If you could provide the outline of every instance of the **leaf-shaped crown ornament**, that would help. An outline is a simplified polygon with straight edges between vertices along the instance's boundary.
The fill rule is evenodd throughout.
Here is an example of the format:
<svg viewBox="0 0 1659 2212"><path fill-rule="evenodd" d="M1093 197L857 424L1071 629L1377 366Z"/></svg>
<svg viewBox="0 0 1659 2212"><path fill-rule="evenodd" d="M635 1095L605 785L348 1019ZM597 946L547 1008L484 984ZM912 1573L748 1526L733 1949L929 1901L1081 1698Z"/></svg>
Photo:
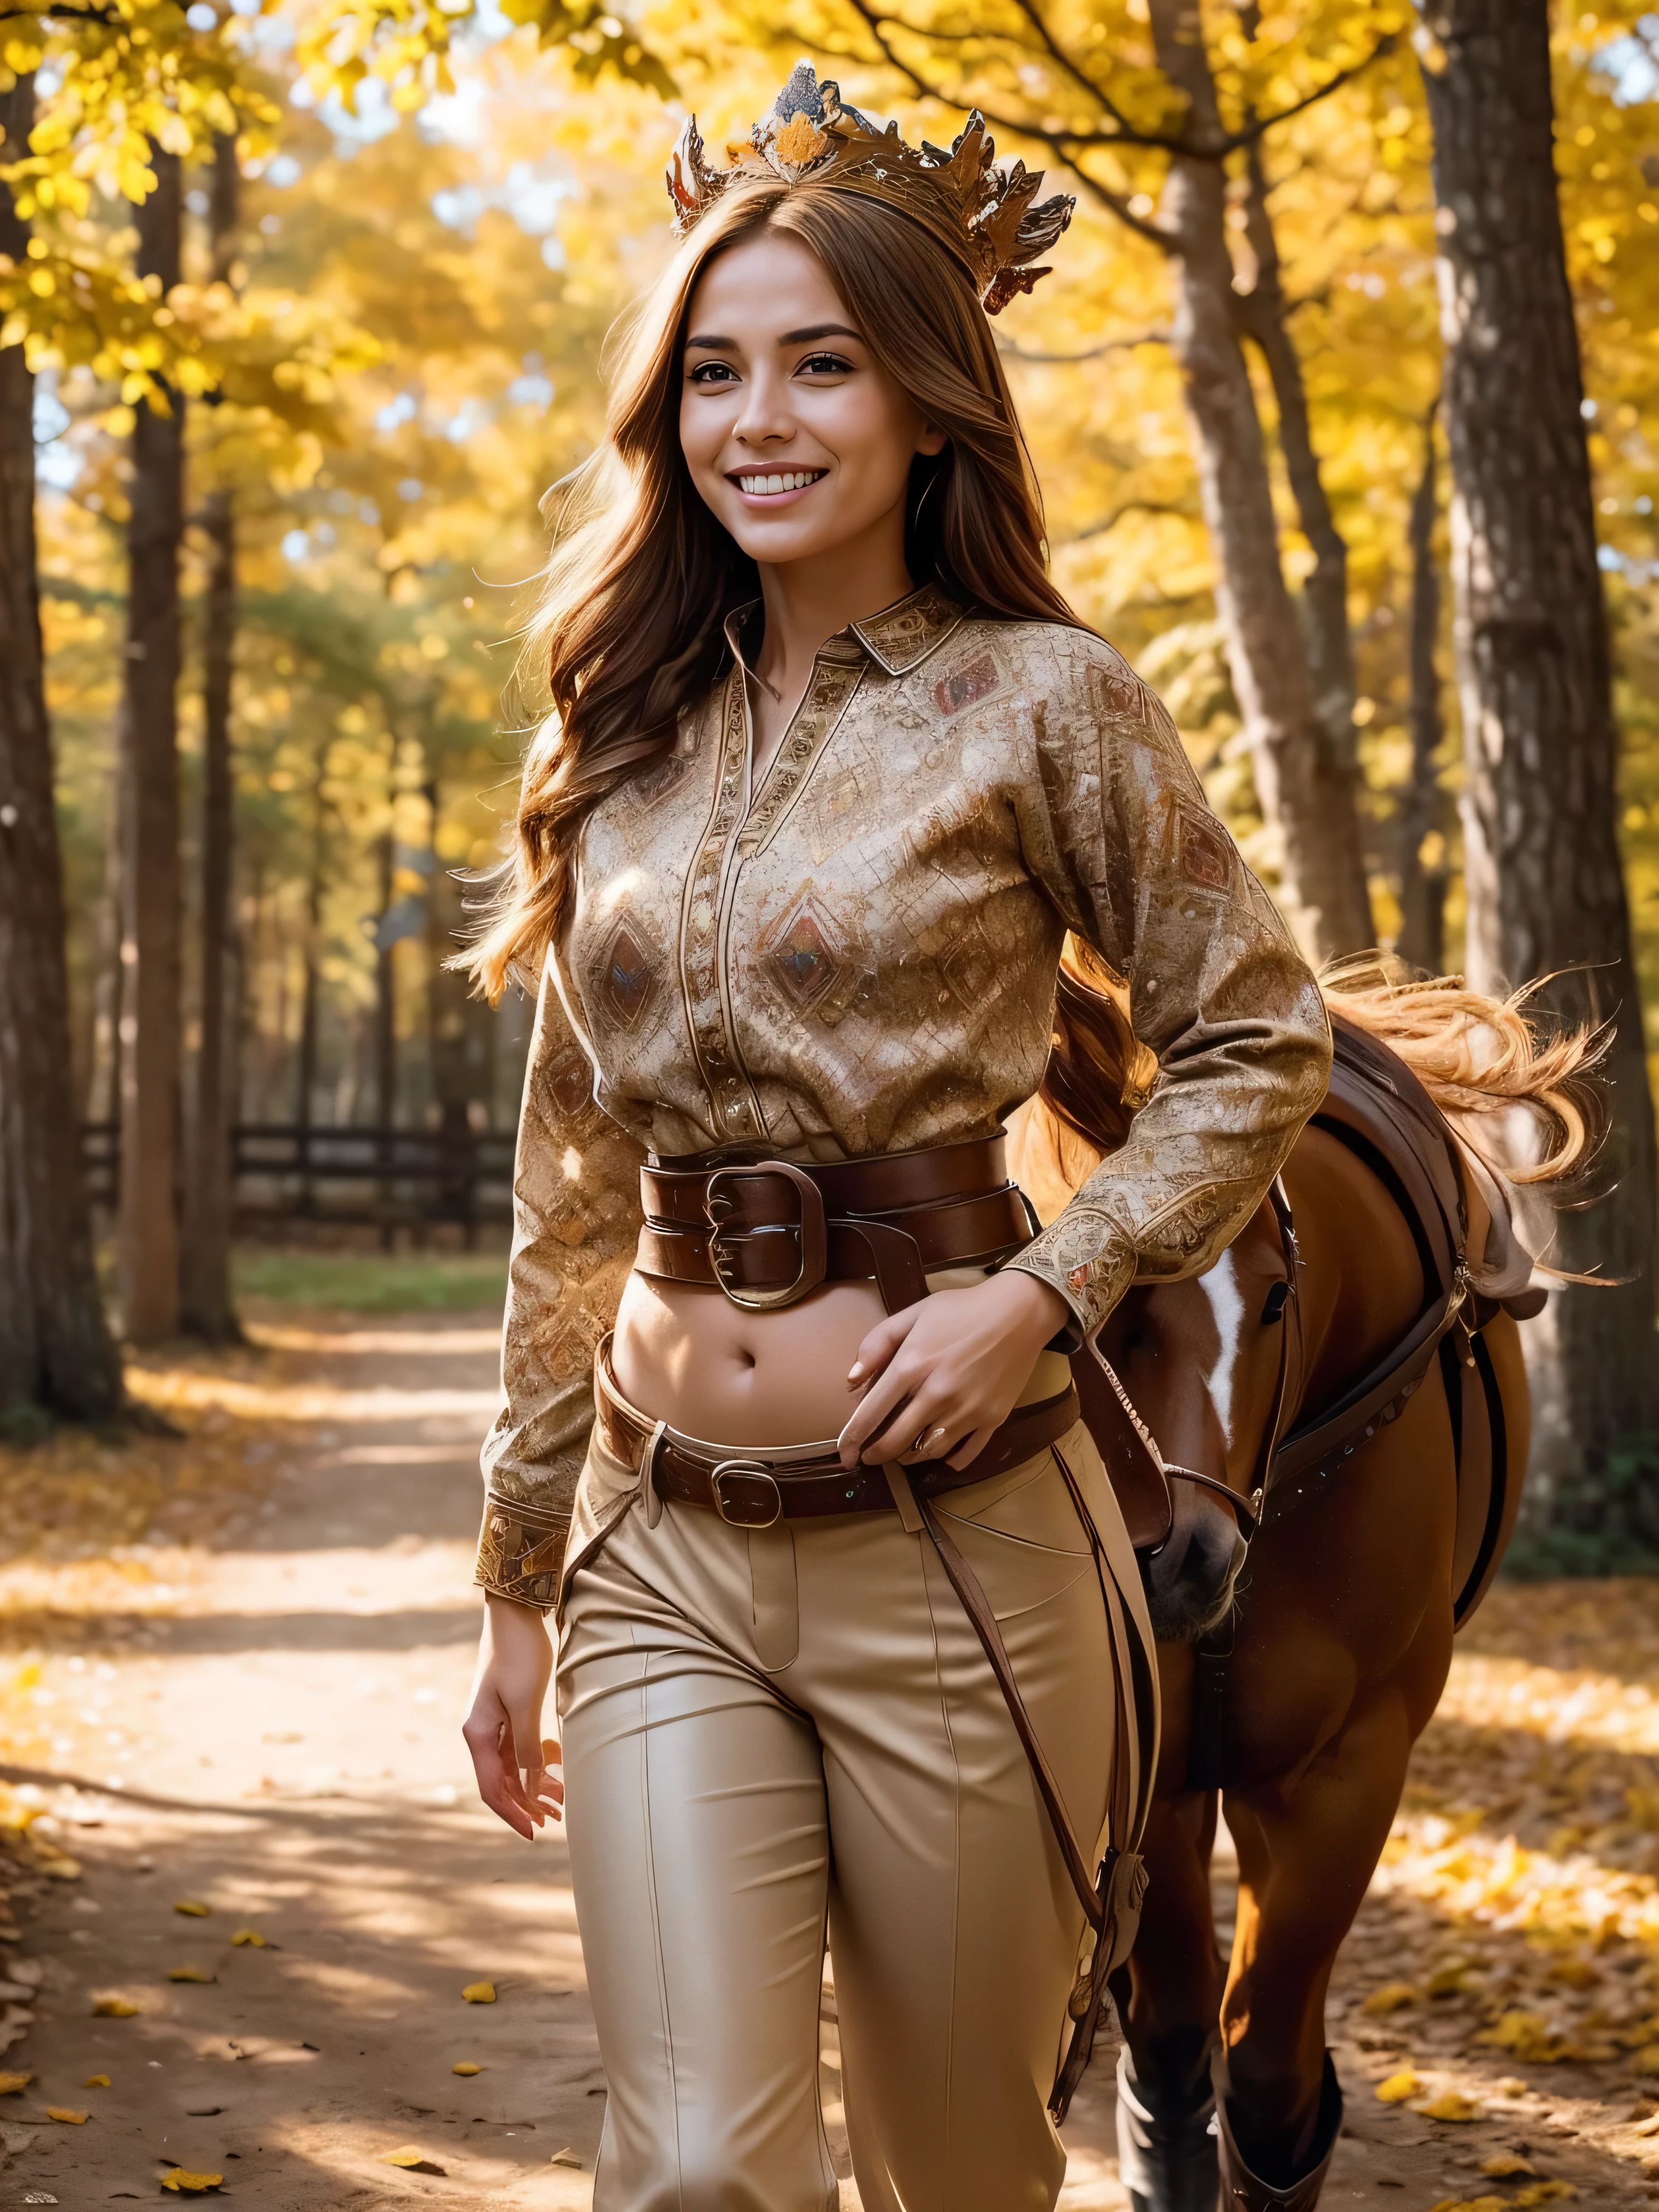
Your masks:
<svg viewBox="0 0 1659 2212"><path fill-rule="evenodd" d="M976 110L947 151L927 143L915 149L901 137L896 122L884 127L842 101L835 82L819 82L811 62L799 62L768 116L756 125L748 142L727 146L730 167L710 166L695 116L688 118L667 167L666 179L677 234L685 235L731 186L757 181L858 192L890 204L920 223L970 268L985 312L994 314L1050 270L1033 263L1052 248L1070 222L1075 198L1060 195L1033 205L1043 178L1016 159L1009 167L994 166L994 143Z"/></svg>

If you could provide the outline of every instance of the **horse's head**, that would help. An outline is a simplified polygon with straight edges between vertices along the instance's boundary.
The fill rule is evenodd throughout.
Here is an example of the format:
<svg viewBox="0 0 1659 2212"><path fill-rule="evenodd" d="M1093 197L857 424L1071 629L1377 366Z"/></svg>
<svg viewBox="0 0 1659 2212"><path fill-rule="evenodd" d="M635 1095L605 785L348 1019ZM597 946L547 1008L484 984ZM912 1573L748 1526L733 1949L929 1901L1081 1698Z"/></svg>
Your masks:
<svg viewBox="0 0 1659 2212"><path fill-rule="evenodd" d="M1232 1606L1236 1582L1247 1556L1247 1543L1228 1504L1212 1492L1177 1478L1171 1481L1172 1519L1169 1537L1156 1551L1143 1556L1142 1573L1154 1636L1164 1641L1193 1640L1221 1620Z"/></svg>
<svg viewBox="0 0 1659 2212"><path fill-rule="evenodd" d="M1170 1528L1162 1545L1140 1555L1153 1632L1162 1640L1191 1640L1225 1617L1247 1553L1248 1498L1277 1392L1281 1306L1267 1295L1284 1272L1277 1219L1266 1203L1237 1241L1205 1274L1174 1283L1143 1285L1127 1294L1102 1335L1101 1347L1170 1467L1192 1470L1203 1480L1172 1479Z"/></svg>

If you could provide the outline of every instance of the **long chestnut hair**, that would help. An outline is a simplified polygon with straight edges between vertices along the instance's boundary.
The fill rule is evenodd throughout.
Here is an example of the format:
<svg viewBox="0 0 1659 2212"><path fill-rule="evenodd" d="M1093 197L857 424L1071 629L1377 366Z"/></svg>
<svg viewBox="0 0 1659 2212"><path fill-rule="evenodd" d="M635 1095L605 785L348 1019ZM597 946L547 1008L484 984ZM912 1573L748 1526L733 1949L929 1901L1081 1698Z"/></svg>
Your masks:
<svg viewBox="0 0 1659 2212"><path fill-rule="evenodd" d="M853 192L759 184L730 190L698 225L624 331L611 389L606 437L595 456L557 491L555 545L520 664L520 690L551 703L527 750L509 858L494 878L484 926L463 963L492 1000L511 975L536 978L565 915L573 853L584 817L608 792L672 748L678 712L705 692L723 666L726 614L760 593L757 569L696 493L679 447L682 353L691 298L699 277L717 257L761 231L796 238L818 257L879 364L948 441L940 454L915 462L908 496L905 550L909 574L983 615L1078 624L1047 574L1041 500L1005 374L968 268L904 214Z"/></svg>
<svg viewBox="0 0 1659 2212"><path fill-rule="evenodd" d="M696 493L679 447L681 358L692 293L716 257L762 231L796 238L818 257L878 362L947 441L940 454L914 462L906 508L905 564L917 586L931 581L980 617L1083 625L1048 575L1041 496L1005 373L969 268L904 214L853 192L759 184L731 189L696 228L621 335L602 447L555 495L555 544L520 665L520 691L551 703L527 750L509 856L492 878L482 928L461 963L493 1000L514 975L532 986L565 919L575 847L584 817L608 793L672 748L678 712L706 692L726 661L725 617L760 592L757 569ZM1145 1059L1102 963L1068 939L1046 1091L1064 1121L1103 1149L1121 1142L1147 1078Z"/></svg>

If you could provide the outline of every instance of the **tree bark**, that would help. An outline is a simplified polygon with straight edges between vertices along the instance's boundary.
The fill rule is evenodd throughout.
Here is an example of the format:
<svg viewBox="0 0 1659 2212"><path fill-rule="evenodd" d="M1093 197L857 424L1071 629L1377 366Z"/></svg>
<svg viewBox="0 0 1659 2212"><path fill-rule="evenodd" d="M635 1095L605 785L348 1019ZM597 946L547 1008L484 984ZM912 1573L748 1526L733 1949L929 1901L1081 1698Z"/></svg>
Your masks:
<svg viewBox="0 0 1659 2212"><path fill-rule="evenodd" d="M121 1366L103 1316L94 1263L72 1073L64 938L64 903L39 614L34 502L33 384L21 344L0 350L0 1418L34 1407L85 1419L108 1417L121 1405ZM34 114L33 78L21 76L0 98L6 160L26 141ZM0 188L0 252L21 260L28 238L8 191Z"/></svg>
<svg viewBox="0 0 1659 2212"><path fill-rule="evenodd" d="M129 767L125 897L125 1045L123 1056L122 1165L118 1241L120 1298L125 1334L136 1344L152 1344L177 1334L179 1320L178 1216L180 951L179 796L175 696L180 659L179 565L183 526L183 395L167 389L166 413L140 403L132 434L126 667L123 720ZM158 187L136 210L138 273L159 278L164 295L179 282L182 178L179 159L151 147Z"/></svg>
<svg viewBox="0 0 1659 2212"><path fill-rule="evenodd" d="M1261 426L1237 327L1237 298L1225 231L1225 175L1218 152L1224 139L1199 15L1185 0L1151 0L1151 23L1160 67L1188 101L1188 134L1196 151L1172 155L1161 209L1162 227L1176 256L1176 299L1173 338L1196 443L1201 504L1218 565L1217 594L1231 675L1251 749L1261 810L1281 841L1281 899L1304 945L1316 958L1357 950L1372 940L1371 920L1351 781L1332 761L1316 714L1306 641L1284 577Z"/></svg>
<svg viewBox="0 0 1659 2212"><path fill-rule="evenodd" d="M1435 439L1436 402L1425 424L1423 468L1410 509L1408 537L1412 562L1409 650L1411 769L1398 820L1401 927L1397 951L1412 968L1439 975L1444 965L1444 905L1449 874L1443 848L1437 856L1425 848L1432 835L1444 836L1445 798L1439 781L1437 755L1445 733L1437 653L1442 597L1434 536L1437 512L1437 475Z"/></svg>
<svg viewBox="0 0 1659 2212"><path fill-rule="evenodd" d="M1446 423L1452 471L1452 559L1466 772L1463 822L1470 979L1484 988L1549 975L1548 1002L1567 1012L1617 1022L1610 1071L1613 1128L1602 1161L1601 1203L1559 1216L1551 1262L1576 1271L1594 1267L1620 1287L1553 1289L1547 1314L1528 1332L1534 1403L1534 1513L1546 1512L1561 1482L1595 1477L1603 1453L1617 1438L1659 1425L1659 1364L1654 1338L1655 1134L1617 823L1618 735L1612 712L1609 641L1599 571L1580 363L1554 173L1547 0L1442 0L1424 9L1434 41L1423 68L1433 131Z"/></svg>
<svg viewBox="0 0 1659 2212"><path fill-rule="evenodd" d="M203 503L202 526L210 548L204 610L204 748L200 901L200 1042L195 1066L191 1175L185 1179L180 1271L182 1325L212 1344L235 1341L240 1335L230 1286L233 1215L232 1134L235 1033L229 995L234 834L234 776L230 726L237 616L235 515L232 493L222 486L209 491ZM228 283L239 241L239 172L234 134L217 139L210 193L210 251L213 281Z"/></svg>
<svg viewBox="0 0 1659 2212"><path fill-rule="evenodd" d="M1260 351L1273 387L1279 416L1279 434L1287 478L1316 563L1303 592L1313 709L1333 781L1346 781L1354 813L1354 854L1364 880L1358 803L1360 786L1353 718L1357 687L1348 606L1346 544L1336 525L1312 441L1310 419L1300 360L1288 327L1288 306L1268 201L1269 186L1260 140L1247 148L1246 235L1255 264L1255 282L1249 292L1235 295L1241 326ZM1359 950L1370 942L1368 890L1365 938L1348 950Z"/></svg>

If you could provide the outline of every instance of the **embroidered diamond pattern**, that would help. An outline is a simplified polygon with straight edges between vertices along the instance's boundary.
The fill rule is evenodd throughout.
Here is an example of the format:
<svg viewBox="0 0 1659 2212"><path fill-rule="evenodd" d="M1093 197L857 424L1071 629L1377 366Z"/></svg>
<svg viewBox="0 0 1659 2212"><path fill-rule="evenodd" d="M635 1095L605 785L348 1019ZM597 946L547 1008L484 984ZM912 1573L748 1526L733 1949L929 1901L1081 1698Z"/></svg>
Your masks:
<svg viewBox="0 0 1659 2212"><path fill-rule="evenodd" d="M657 977L652 956L628 917L623 917L615 927L604 956L599 996L616 1024L629 1031L638 1025L656 992Z"/></svg>
<svg viewBox="0 0 1659 2212"><path fill-rule="evenodd" d="M793 908L770 943L766 956L773 972L795 1005L805 1013L818 1006L848 969L846 948L825 910L810 894Z"/></svg>

